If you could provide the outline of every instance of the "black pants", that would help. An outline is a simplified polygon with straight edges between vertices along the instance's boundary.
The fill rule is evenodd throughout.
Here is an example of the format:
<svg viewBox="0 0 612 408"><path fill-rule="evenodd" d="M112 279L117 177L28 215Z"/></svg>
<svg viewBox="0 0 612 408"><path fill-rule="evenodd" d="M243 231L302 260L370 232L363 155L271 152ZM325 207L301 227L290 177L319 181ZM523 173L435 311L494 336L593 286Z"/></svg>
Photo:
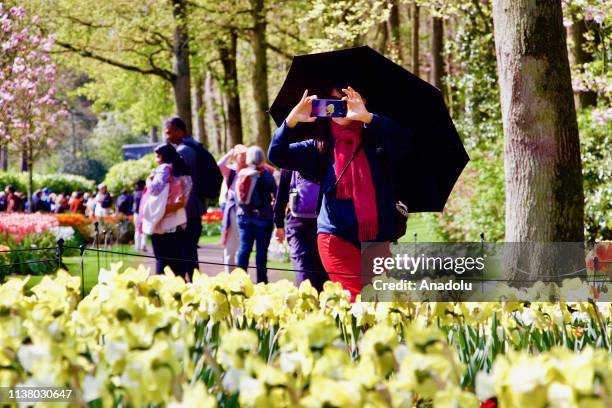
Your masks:
<svg viewBox="0 0 612 408"><path fill-rule="evenodd" d="M185 257L184 253L185 231L183 230L177 229L177 231L172 233L158 234L151 234L151 240L154 254L156 257L156 274L163 274L164 268L168 265L175 275L182 276L184 277L187 270L187 263L182 261L170 260L159 258L169 258L184 259Z"/></svg>
<svg viewBox="0 0 612 408"><path fill-rule="evenodd" d="M186 228L182 242L184 259L189 260L186 264L186 270L190 277L195 269L199 270L198 257L198 244L202 231L202 221L200 217L196 218L188 218Z"/></svg>

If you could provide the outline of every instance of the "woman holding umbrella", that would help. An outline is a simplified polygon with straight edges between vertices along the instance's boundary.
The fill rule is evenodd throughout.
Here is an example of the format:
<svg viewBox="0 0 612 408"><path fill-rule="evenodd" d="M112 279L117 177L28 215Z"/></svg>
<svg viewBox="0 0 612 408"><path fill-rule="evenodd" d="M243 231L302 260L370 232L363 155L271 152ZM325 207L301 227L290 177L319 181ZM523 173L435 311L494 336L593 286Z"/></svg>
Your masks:
<svg viewBox="0 0 612 408"><path fill-rule="evenodd" d="M317 221L317 243L322 262L332 281L341 282L344 288L350 290L352 301L371 277L368 273L362 275L360 243L369 242L390 242L398 238L398 228L395 192L395 170L400 160L410 148L410 132L396 122L384 116L369 112L361 95L351 87L332 86L325 98L346 100L346 117L319 118L311 117L312 103L318 97L305 91L297 105L293 108L275 134L268 155L271 162L282 168L299 171L321 181L322 202ZM291 143L310 131L312 138L301 142ZM314 125L305 125L317 121Z"/></svg>

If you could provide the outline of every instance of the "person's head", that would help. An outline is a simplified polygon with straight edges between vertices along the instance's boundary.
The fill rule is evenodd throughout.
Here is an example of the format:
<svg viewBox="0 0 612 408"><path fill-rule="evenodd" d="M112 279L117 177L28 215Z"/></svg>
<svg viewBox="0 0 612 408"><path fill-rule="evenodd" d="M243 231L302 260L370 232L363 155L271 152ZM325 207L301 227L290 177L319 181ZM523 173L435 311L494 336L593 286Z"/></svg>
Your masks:
<svg viewBox="0 0 612 408"><path fill-rule="evenodd" d="M85 202L86 201L89 200L90 196L90 193L86 192L83 194L83 198Z"/></svg>
<svg viewBox="0 0 612 408"><path fill-rule="evenodd" d="M98 189L99 193L106 194L107 192L107 187L104 183L98 185Z"/></svg>
<svg viewBox="0 0 612 408"><path fill-rule="evenodd" d="M79 199L83 197L84 196L83 192L79 191L77 191L76 194L76 198Z"/></svg>
<svg viewBox="0 0 612 408"><path fill-rule="evenodd" d="M247 166L246 159L247 151L247 147L241 144L238 144L234 146L233 151L233 159L237 165L238 169L239 169L243 168Z"/></svg>
<svg viewBox="0 0 612 408"><path fill-rule="evenodd" d="M15 191L15 189L13 185L10 184L6 186L5 190L7 194L13 194Z"/></svg>
<svg viewBox="0 0 612 408"><path fill-rule="evenodd" d="M260 147L256 146L252 146L247 149L246 156L246 161L247 165L258 169L264 166L265 162L265 156L263 151Z"/></svg>
<svg viewBox="0 0 612 408"><path fill-rule="evenodd" d="M165 122L165 132L166 140L170 143L176 145L181 143L183 139L188 135L186 123L179 117L172 117Z"/></svg>
<svg viewBox="0 0 612 408"><path fill-rule="evenodd" d="M138 180L134 185L134 190L137 191L143 191L146 184L144 180L140 179L142 180Z"/></svg>
<svg viewBox="0 0 612 408"><path fill-rule="evenodd" d="M176 177L188 174L189 173L186 165L184 161L180 156L172 144L167 143L157 146L154 150L158 164L162 164L163 163L172 165L173 175Z"/></svg>
<svg viewBox="0 0 612 408"><path fill-rule="evenodd" d="M124 188L123 188L120 193L122 195L128 195L128 190Z"/></svg>

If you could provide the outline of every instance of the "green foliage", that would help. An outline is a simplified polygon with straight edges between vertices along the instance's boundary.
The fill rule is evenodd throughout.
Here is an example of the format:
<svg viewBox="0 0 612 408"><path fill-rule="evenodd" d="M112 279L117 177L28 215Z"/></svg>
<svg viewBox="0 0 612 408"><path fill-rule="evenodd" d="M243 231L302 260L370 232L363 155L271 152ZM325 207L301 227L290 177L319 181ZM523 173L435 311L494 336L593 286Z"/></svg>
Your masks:
<svg viewBox="0 0 612 408"><path fill-rule="evenodd" d="M505 203L503 162L501 158L502 154L503 144L500 139L499 143L491 144L489 150L476 150L457 183L444 211L439 216L439 233L448 241L478 241L480 232L485 233L485 241L492 242L503 240L505 232Z"/></svg>
<svg viewBox="0 0 612 408"><path fill-rule="evenodd" d="M111 193L116 195L124 188L131 190L134 184L139 180L145 180L150 174L153 169L157 166L154 154L149 154L138 160L129 160L116 164L109 169L104 182Z"/></svg>
<svg viewBox="0 0 612 408"><path fill-rule="evenodd" d="M96 183L100 183L104 179L107 169L99 160L88 157L79 157L71 160L65 160L60 163L58 171L62 173L66 173L83 176L88 179L92 180Z"/></svg>
<svg viewBox="0 0 612 408"><path fill-rule="evenodd" d="M143 143L147 141L146 135L141 134L135 135L128 125L121 121L117 113L111 112L102 115L102 119L98 123L94 130L92 139L90 143L91 149L95 154L96 159L100 161L107 169L111 167L115 164L123 161L123 154L122 145L131 144Z"/></svg>
<svg viewBox="0 0 612 408"><path fill-rule="evenodd" d="M505 227L505 203L503 157L503 132L501 122L501 111L497 81L495 49L493 38L491 3L467 2L448 8L445 13L456 14L458 23L454 40L446 43L445 53L453 59L451 71L444 79L448 92L448 104L458 131L462 138L471 159L455 186L443 213L438 216L438 231L445 239L455 241L478 241L480 232L484 232L486 241L498 241L504 239Z"/></svg>
<svg viewBox="0 0 612 408"><path fill-rule="evenodd" d="M70 174L34 174L33 177L34 190L46 187L55 192L90 191L94 190L95 186L94 182L81 176ZM27 185L27 173L0 172L0 188L3 190L7 185L12 184L17 190L26 191Z"/></svg>
<svg viewBox="0 0 612 408"><path fill-rule="evenodd" d="M0 242L4 245L8 246L11 250L19 250L33 248L52 248L54 249L31 251L18 251L14 252L0 253L0 282L3 276L14 273L21 274L31 274L38 275L53 271L58 267L55 258L56 239L49 231L39 233L33 234L27 234L21 241L17 242L10 234L4 233L0 233ZM3 267L2 265L12 265Z"/></svg>
<svg viewBox="0 0 612 408"><path fill-rule="evenodd" d="M582 161L584 182L585 206L585 239L612 240L612 235L612 184L612 152L610 148L612 144L612 121L608 120L598 123L594 118L593 111L585 110L578 114L578 120L580 132Z"/></svg>

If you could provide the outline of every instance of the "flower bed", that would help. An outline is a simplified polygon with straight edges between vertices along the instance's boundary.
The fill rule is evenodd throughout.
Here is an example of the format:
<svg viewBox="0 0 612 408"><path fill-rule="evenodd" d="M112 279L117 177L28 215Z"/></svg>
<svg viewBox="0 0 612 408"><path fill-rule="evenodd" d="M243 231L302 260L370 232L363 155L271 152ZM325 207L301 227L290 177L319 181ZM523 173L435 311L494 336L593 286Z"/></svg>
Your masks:
<svg viewBox="0 0 612 408"><path fill-rule="evenodd" d="M59 226L59 222L53 215L41 214L11 213L0 213L0 231L11 236L15 242L19 243L26 235L33 233L39 234L45 231L49 230L49 228Z"/></svg>
<svg viewBox="0 0 612 408"><path fill-rule="evenodd" d="M210 277L196 273L191 284L169 273L149 277L146 268L120 270L116 264L111 271L101 270L98 284L85 299L80 299L80 279L61 272L54 277L47 276L30 291L25 290L26 279L12 278L0 288L0 366L5 367L1 386L41 384L74 388L77 404L92 403L96 406L240 406L369 407L433 406L437 407L518 406L584 406L603 407L612 395L609 337L612 333L610 303L433 303L349 303L349 294L338 284L328 282L320 294L306 282L298 288L286 280L270 284L253 284L244 270Z"/></svg>

